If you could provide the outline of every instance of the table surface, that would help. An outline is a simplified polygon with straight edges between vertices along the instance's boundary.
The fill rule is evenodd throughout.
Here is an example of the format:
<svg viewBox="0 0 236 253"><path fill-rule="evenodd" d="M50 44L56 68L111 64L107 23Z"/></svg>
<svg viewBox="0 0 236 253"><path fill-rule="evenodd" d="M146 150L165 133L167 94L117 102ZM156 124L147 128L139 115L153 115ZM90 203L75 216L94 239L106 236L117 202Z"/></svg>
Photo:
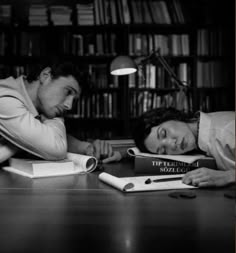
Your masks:
<svg viewBox="0 0 236 253"><path fill-rule="evenodd" d="M0 253L29 252L38 253L55 252L92 252L127 253L152 252L225 253L235 253L234 243L235 239L235 199L226 198L223 194L235 190L235 186L218 189L195 189L196 199L176 199L168 196L171 191L142 192L138 193L123 193L99 181L98 177L99 171L83 175L37 179L33 180L0 170ZM103 170L117 176L133 176L133 164L129 161L105 165Z"/></svg>

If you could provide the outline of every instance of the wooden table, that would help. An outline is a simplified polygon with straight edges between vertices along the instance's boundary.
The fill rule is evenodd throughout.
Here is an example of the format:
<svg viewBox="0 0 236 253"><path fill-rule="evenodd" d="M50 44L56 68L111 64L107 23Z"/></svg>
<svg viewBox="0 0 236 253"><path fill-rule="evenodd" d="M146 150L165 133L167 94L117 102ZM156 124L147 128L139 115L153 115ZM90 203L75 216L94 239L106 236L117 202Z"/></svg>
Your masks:
<svg viewBox="0 0 236 253"><path fill-rule="evenodd" d="M205 253L234 253L235 226L234 199L223 197L226 192L234 190L234 186L220 189L202 189L195 190L197 197L193 199L175 199L168 196L171 191L132 193L123 193L99 181L98 176L99 172L83 175L31 180L27 178L5 172L0 170L0 253L28 252L32 253L63 252L76 252L81 253L85 252L120 253L172 252ZM129 176L133 174L131 162L105 165L105 171L118 176Z"/></svg>

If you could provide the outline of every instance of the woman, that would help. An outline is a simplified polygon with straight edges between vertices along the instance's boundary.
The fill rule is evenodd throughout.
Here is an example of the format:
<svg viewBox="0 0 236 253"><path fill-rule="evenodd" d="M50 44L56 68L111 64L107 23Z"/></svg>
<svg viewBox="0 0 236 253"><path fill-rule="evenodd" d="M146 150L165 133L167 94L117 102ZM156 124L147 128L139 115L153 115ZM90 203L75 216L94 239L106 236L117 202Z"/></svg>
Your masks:
<svg viewBox="0 0 236 253"><path fill-rule="evenodd" d="M145 113L140 117L134 130L134 139L137 147L143 152L148 152L160 154L169 154L174 155L188 153L192 151L204 152L207 156L211 156L215 158L218 170L214 170L206 168L200 168L187 173L183 178L184 183L201 187L216 186L223 186L235 182L235 112L221 112L207 113L199 112L195 114L187 114L179 111L173 108L156 108Z"/></svg>

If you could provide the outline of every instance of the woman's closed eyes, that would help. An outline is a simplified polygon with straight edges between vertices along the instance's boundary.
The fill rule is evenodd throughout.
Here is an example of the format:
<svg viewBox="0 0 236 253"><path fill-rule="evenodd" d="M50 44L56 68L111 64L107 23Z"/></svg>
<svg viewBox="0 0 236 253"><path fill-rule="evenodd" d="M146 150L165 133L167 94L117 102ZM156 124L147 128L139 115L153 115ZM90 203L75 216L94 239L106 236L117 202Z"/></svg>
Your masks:
<svg viewBox="0 0 236 253"><path fill-rule="evenodd" d="M161 139L166 138L167 134L166 130L163 128L158 128L157 135L158 139Z"/></svg>

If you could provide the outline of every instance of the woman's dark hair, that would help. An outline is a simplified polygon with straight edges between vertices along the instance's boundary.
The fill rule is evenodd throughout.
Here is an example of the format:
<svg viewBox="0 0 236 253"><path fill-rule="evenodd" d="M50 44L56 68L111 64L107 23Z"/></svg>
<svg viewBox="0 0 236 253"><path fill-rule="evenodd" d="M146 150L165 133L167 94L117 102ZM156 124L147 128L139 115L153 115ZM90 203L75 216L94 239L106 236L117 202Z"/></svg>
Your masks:
<svg viewBox="0 0 236 253"><path fill-rule="evenodd" d="M173 108L169 107L170 108L156 108L148 111L143 114L138 118L133 131L133 137L136 145L141 152L146 152L150 153L147 149L144 144L144 142L146 138L150 133L152 127L157 126L163 123L164 122L172 120L180 121L188 123L196 121L197 119L196 115L192 113L187 113L177 110Z"/></svg>
<svg viewBox="0 0 236 253"><path fill-rule="evenodd" d="M39 66L36 67L38 68L32 68L27 75L27 81L30 83L38 79L39 76L41 72L44 68L49 67L51 68L51 74L53 79L56 79L62 76L64 77L73 76L79 84L80 77L80 73L78 67L73 64L69 62L64 62L66 63L54 63L52 64L50 63Z"/></svg>

